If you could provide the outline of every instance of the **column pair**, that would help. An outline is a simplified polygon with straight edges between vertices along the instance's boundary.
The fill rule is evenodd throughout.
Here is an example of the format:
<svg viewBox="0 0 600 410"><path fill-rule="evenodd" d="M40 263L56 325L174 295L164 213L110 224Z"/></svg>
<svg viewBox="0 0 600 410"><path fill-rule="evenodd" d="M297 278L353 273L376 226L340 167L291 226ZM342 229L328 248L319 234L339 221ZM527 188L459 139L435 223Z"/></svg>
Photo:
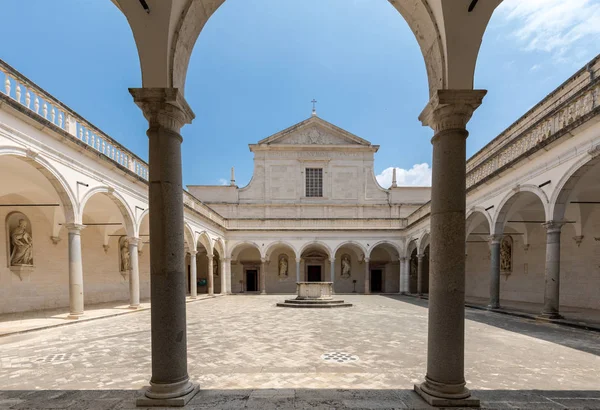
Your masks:
<svg viewBox="0 0 600 410"><path fill-rule="evenodd" d="M151 325L152 377L143 397L137 400L138 406L152 406L158 404L158 399L161 405L185 405L199 388L191 383L187 372L186 291L183 195L181 157L181 128L192 121L194 115L178 88L142 88L130 90L136 103L141 109L149 124L147 133L149 140L149 199L151 240L150 244L151 286Z"/></svg>
<svg viewBox="0 0 600 410"><path fill-rule="evenodd" d="M464 319L465 287L465 242L466 178L466 139L468 135L466 126L474 111L481 103L486 91L482 90L437 90L420 116L422 123L433 128L435 133L432 139L433 150L432 169L430 265L428 328L427 372L424 383L415 386L415 390L431 405L442 406L477 406L480 402L471 396L464 379Z"/></svg>

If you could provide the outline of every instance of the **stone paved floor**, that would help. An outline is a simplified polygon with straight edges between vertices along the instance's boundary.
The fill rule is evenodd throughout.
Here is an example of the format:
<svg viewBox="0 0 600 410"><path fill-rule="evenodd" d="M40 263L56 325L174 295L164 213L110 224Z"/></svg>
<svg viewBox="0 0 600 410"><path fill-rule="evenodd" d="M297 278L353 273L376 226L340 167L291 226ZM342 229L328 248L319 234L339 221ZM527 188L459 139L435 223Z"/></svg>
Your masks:
<svg viewBox="0 0 600 410"><path fill-rule="evenodd" d="M427 317L426 301L408 297L343 295L356 306L346 309L316 310L275 308L283 296L234 296L217 298L187 305L189 373L204 391L194 399L192 408L252 407L265 408L281 401L279 408L403 408L421 404L410 390L423 379L425 369ZM0 338L0 408L37 408L48 403L58 403L65 408L127 408L139 388L147 384L150 373L150 311L85 322L79 324ZM600 334L480 310L468 309L466 327L466 376L468 384L489 405L498 408L600 408ZM359 360L346 363L328 362L321 359L322 354L341 351L357 356Z"/></svg>

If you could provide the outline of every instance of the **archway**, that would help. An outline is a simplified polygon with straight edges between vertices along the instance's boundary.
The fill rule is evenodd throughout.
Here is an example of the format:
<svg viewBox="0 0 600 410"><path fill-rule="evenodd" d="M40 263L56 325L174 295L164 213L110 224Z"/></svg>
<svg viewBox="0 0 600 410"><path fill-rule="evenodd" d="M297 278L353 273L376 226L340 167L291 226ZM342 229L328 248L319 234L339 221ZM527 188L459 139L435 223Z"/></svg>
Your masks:
<svg viewBox="0 0 600 410"><path fill-rule="evenodd" d="M332 259L332 251L326 244L319 242L312 242L304 245L300 250L301 264L301 269L300 282L314 282L329 281L328 278L331 278L330 263Z"/></svg>
<svg viewBox="0 0 600 410"><path fill-rule="evenodd" d="M290 244L282 241L278 241L267 245L265 252L266 266L266 293L295 293L297 279L300 275L298 259L295 248Z"/></svg>
<svg viewBox="0 0 600 410"><path fill-rule="evenodd" d="M69 305L68 244L66 229L61 229L66 223L74 221L74 207L67 182L39 156L35 159L24 156L26 153L16 151L11 155L0 149L0 177L2 181L0 185L0 219L3 223L3 232L0 239L4 255L0 264L0 279L5 286L0 287L0 311L7 313L28 310L37 310ZM11 236L21 219L26 221L26 229L32 239L31 256L31 267L13 266L14 249ZM14 261L20 264L26 261Z"/></svg>
<svg viewBox="0 0 600 410"><path fill-rule="evenodd" d="M465 293L466 297L475 298L481 298L486 304L489 298L490 266L490 256L489 239L491 234L489 218L483 213L486 211L474 211L467 217L466 224L466 232L467 232L465 249L466 255L466 262Z"/></svg>
<svg viewBox="0 0 600 410"><path fill-rule="evenodd" d="M253 293L255 294L260 292L261 275L265 273L260 271L263 265L259 246L253 242L242 242L233 245L231 252L231 279L232 293Z"/></svg>
<svg viewBox="0 0 600 410"><path fill-rule="evenodd" d="M370 281L371 293L398 293L400 290L400 269L399 252L396 246L389 242L384 241L377 244L371 248L369 255L369 268L371 276Z"/></svg>
<svg viewBox="0 0 600 410"><path fill-rule="evenodd" d="M338 245L334 252L334 291L338 293L362 293L365 289L365 277L366 273L364 268L365 258L368 258L368 251L361 245L352 241L348 241ZM331 280L331 264L329 274L327 281Z"/></svg>

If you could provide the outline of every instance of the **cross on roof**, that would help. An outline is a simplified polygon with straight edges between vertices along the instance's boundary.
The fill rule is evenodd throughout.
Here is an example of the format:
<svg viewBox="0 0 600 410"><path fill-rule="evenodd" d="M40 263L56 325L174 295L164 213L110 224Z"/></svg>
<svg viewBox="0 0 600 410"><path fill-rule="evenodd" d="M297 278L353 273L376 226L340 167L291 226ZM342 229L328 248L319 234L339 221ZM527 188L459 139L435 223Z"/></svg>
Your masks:
<svg viewBox="0 0 600 410"><path fill-rule="evenodd" d="M313 104L312 115L315 116L316 116L316 105L317 101L318 100L314 99L310 102Z"/></svg>

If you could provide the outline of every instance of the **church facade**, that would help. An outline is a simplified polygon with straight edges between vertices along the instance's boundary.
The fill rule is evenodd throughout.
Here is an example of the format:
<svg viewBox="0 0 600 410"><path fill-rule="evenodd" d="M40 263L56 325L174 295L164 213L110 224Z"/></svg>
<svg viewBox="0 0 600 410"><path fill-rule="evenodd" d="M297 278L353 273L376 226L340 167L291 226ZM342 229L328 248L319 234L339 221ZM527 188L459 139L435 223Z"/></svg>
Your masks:
<svg viewBox="0 0 600 410"><path fill-rule="evenodd" d="M192 298L199 293L245 294L250 293L294 293L297 281L332 281L337 293L427 293L430 232L430 187L380 187L374 176L374 155L380 147L315 116L249 146L254 159L254 174L248 186L238 187L233 180L229 186L188 186L183 194L188 295ZM84 313L84 305L123 300L135 308L149 293L148 164L4 62L0 62L2 89L0 96L0 211L6 235L0 235L5 250L0 267L0 314L69 306L74 318ZM580 309L600 309L600 124L600 59L595 58L467 161L466 297L501 304L503 300L542 303L552 294L558 305Z"/></svg>

